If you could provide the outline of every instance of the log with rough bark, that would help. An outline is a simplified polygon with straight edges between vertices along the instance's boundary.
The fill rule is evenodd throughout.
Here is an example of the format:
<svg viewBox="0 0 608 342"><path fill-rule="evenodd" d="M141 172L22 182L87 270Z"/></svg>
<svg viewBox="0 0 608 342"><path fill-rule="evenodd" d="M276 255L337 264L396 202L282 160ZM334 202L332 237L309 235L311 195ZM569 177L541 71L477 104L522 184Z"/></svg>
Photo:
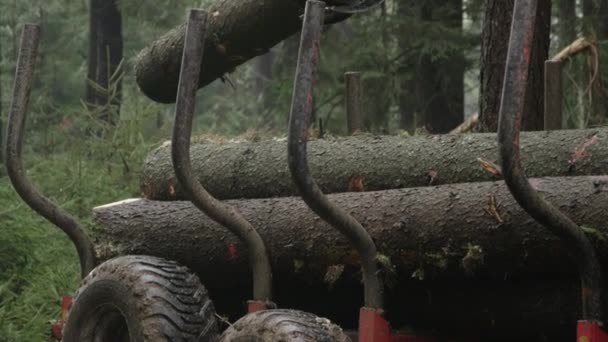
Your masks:
<svg viewBox="0 0 608 342"><path fill-rule="evenodd" d="M361 180L364 190L379 190L464 182L490 181L498 179L494 174L481 167L484 161L496 163L496 134L468 134L418 137L375 136L365 135L343 138L317 140L309 142L309 159L311 170L322 190L328 193L346 192L353 189L353 182ZM242 198L258 198L297 195L287 167L286 144L284 140L233 143L193 143L191 151L194 173L213 195L221 199ZM608 174L608 129L591 130L569 130L545 132L523 132L521 138L522 158L529 177L589 175ZM140 188L145 198L160 200L186 199L174 176L170 155L170 146L166 144L151 153L145 162Z"/></svg>
<svg viewBox="0 0 608 342"><path fill-rule="evenodd" d="M424 278L443 277L492 276L507 277L521 273L571 275L576 271L561 243L526 214L513 199L503 182L482 182L369 192L334 194L330 198L357 218L370 233L378 245L379 251L388 257L398 273ZM95 220L100 228L97 233L97 250L102 258L131 253L157 254L181 261L201 274L234 274L247 273L243 246L236 238L185 201L165 202L140 199L125 203L98 207L94 211ZM311 281L322 281L330 273L330 265L358 268L357 255L343 237L314 215L298 197L226 201L234 206L257 228L268 244L276 274L300 273ZM586 227L597 238L608 232L608 214L605 207L608 202L608 176L535 178L532 183L546 198L564 211L576 222ZM608 261L608 249L600 249L602 259Z"/></svg>
<svg viewBox="0 0 608 342"><path fill-rule="evenodd" d="M204 48L204 54L199 82L199 88L204 86L232 71L238 66L252 58L266 53L272 47L300 30L305 0L243 0L237 1L217 0L207 8L209 15L209 26ZM143 93L154 101L170 103L175 101L180 70L185 30L185 22L165 34L140 52L136 61L136 80ZM346 18L348 16L335 14L332 18L327 18L326 22L335 22ZM339 3L339 1L329 0L328 5Z"/></svg>
<svg viewBox="0 0 608 342"><path fill-rule="evenodd" d="M562 337L566 328L570 329L578 311L578 292L570 286L577 282L576 269L562 243L532 219L515 203L503 182L484 182L370 192L333 194L330 198L358 218L376 241L379 251L389 259L393 272L387 272L389 315L395 324L408 322L418 327L447 329L452 333L477 331L494 341L518 339L512 334L544 332ZM237 238L201 213L188 202L166 202L139 199L100 207L93 210L96 223L96 249L101 259L127 254L151 254L179 261L194 270L209 288L221 312L233 316L243 312L242 303L250 297L251 280L244 248ZM228 201L256 226L267 244L273 266L276 300L284 307L297 307L326 315L347 326L354 326L361 294L358 256L344 238L312 213L298 197ZM548 200L563 210L576 222L586 227L603 261L608 261L608 249L603 241L608 230L608 176L533 179L532 183Z"/></svg>

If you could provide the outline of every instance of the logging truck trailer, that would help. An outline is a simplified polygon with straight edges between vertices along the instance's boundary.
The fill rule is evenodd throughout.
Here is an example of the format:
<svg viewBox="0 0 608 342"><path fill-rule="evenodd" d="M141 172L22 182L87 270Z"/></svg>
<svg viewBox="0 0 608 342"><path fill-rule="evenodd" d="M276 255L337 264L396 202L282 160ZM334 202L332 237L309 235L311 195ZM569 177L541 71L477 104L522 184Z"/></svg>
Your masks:
<svg viewBox="0 0 608 342"><path fill-rule="evenodd" d="M78 252L83 280L73 299L64 296L62 318L53 324L53 335L67 342L122 341L140 342L147 341L347 341L353 338L363 342L448 341L452 339L426 337L392 330L385 316L383 270L381 259L374 242L361 224L347 212L328 199L319 188L310 174L307 159L307 132L311 118L312 81L319 56L320 40L324 14L327 9L323 2L309 0L305 10L289 121L288 154L289 171L297 188L308 207L350 241L359 255L363 279L364 301L360 309L357 332L346 332L329 320L299 310L278 309L273 300L271 269L265 244L253 225L232 207L213 198L192 174L189 149L195 101L207 23L207 12L200 10L191 10L188 17L177 96L171 155L175 173L182 187L196 207L240 238L247 247L253 282L253 297L247 304L246 314L220 333L213 303L199 278L185 267L173 261L155 256L129 255L114 258L99 264L91 241L77 221L37 191L25 175L21 157L24 123L40 32L38 25L25 25L21 43L9 119L6 150L8 174L15 189L29 206L64 231L73 242ZM577 258L582 285L583 314L577 325L577 342L608 342L608 336L601 326L599 262L589 241L577 225L543 199L530 185L523 172L519 158L519 124L521 120L536 9L536 0L516 0L515 5L499 122L499 153L505 180L513 196L526 211L567 243Z"/></svg>

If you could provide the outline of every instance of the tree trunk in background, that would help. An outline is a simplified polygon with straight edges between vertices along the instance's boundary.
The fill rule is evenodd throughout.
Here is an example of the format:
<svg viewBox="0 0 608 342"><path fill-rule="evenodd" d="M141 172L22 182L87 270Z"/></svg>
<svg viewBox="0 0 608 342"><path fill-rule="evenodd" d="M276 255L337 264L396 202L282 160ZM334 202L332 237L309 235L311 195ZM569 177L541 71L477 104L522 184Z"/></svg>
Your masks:
<svg viewBox="0 0 608 342"><path fill-rule="evenodd" d="M393 66L387 54L379 54L376 66L368 65L367 67L378 72L372 73L365 72L368 70L352 70L355 71L362 71L362 85L363 119L365 131L380 134L388 134L389 128L389 118L388 114L392 101L393 82L390 70ZM383 3L379 14L378 23L382 29L380 31L381 51L389 51L390 47L390 35L387 29L387 23L388 16L386 3Z"/></svg>
<svg viewBox="0 0 608 342"><path fill-rule="evenodd" d="M415 133L416 125L415 119L416 113L415 88L413 73L414 68L410 59L404 56L399 62L400 64L398 75L399 75L399 89L398 100L400 116L400 120L399 124L401 129L405 130L411 134ZM401 54L410 49L411 43L410 44L411 36L407 33L408 26L405 20L401 20L397 38ZM413 17L412 8L412 0L401 0L397 5L397 16L401 18Z"/></svg>
<svg viewBox="0 0 608 342"><path fill-rule="evenodd" d="M560 50L567 46L577 38L577 29L579 22L576 13L576 0L560 0L556 2L558 13L558 48L555 50ZM570 73L571 77L562 76L563 95L562 102L564 110L563 111L562 127L567 128L577 127L573 123L572 117L580 114L578 110L572 110L568 111L571 107L564 104L564 98L570 97L576 99L571 103L577 103L579 97L577 85L582 84L582 80L581 76L578 72ZM571 59L565 67L564 74L570 70L579 70L577 59Z"/></svg>
<svg viewBox="0 0 608 342"><path fill-rule="evenodd" d="M101 119L113 125L116 121L115 115L120 112L121 92L121 71L117 69L123 57L122 18L118 6L117 0L91 0L90 5L89 44L88 77L95 85L87 85L87 102L91 104L102 108Z"/></svg>
<svg viewBox="0 0 608 342"><path fill-rule="evenodd" d="M4 112L2 92L2 66L0 63L0 164L4 164ZM0 62L2 59L3 53L2 46L2 40L0 40ZM2 171L0 171L0 175L4 174L4 167L2 167Z"/></svg>
<svg viewBox="0 0 608 342"><path fill-rule="evenodd" d="M495 132L497 127L508 43L510 34L511 21L513 10L513 0L487 0L483 28L482 32L480 82L480 119L477 130L487 132ZM522 130L542 130L544 123L544 71L544 63L548 56L550 31L551 11L551 0L539 0L538 4L535 31L535 39L531 57L524 115L522 125Z"/></svg>
<svg viewBox="0 0 608 342"><path fill-rule="evenodd" d="M603 55L601 48L598 44L598 41L603 41L606 37L608 32L602 32L608 25L604 22L607 18L602 16L607 10L608 5L606 0L583 0L583 12L584 18L583 33L588 40L593 43L598 54L598 56L588 55L587 60L583 68L584 82L583 86L585 90L590 89L584 94L588 107L587 115L581 117L586 120L582 121L580 126L586 125L593 126L602 124L606 121L608 110L607 96L603 85L601 73L603 61L608 61ZM598 70L595 69L597 63Z"/></svg>
<svg viewBox="0 0 608 342"><path fill-rule="evenodd" d="M94 84L96 81L96 73L98 61L97 58L98 35L97 34L98 27L97 23L98 19L98 7L101 0L90 0L89 5L89 27L88 48L87 71L85 102L89 105L91 109L94 109L98 103L98 92Z"/></svg>
<svg viewBox="0 0 608 342"><path fill-rule="evenodd" d="M425 54L421 56L418 68L417 83L417 98L420 103L418 107L421 121L428 131L432 133L447 133L464 121L464 54L460 51L435 60L436 56ZM449 29L462 32L462 0L435 0L424 2L421 9L421 21L439 22Z"/></svg>
<svg viewBox="0 0 608 342"><path fill-rule="evenodd" d="M577 31L577 27L578 21L576 15L576 0L560 0L556 2L558 9L559 18L558 31L558 44L559 48L556 50L560 50L565 47L576 39Z"/></svg>
<svg viewBox="0 0 608 342"><path fill-rule="evenodd" d="M275 59L275 52L271 50L269 52L256 58L254 66L254 72L256 88L256 93L257 93L260 105L259 110L261 113L271 107L271 97L270 93L273 77L273 66Z"/></svg>

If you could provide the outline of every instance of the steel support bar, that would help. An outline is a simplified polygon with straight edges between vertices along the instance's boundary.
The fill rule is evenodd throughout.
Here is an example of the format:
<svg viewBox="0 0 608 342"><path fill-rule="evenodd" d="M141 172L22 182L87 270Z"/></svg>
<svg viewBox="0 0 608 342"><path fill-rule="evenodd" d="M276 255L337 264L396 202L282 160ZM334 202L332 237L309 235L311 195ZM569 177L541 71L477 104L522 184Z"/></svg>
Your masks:
<svg viewBox="0 0 608 342"><path fill-rule="evenodd" d="M189 15L185 38L183 57L181 67L176 104L174 128L172 138L172 157L175 173L178 180L190 197L194 205L211 218L227 228L241 239L247 245L253 276L253 300L270 302L272 278L270 265L264 243L256 230L241 214L232 207L219 201L209 194L193 174L191 165L190 152L190 142L200 67L200 62L202 58L204 42L207 25L207 13L202 10L191 10Z"/></svg>
<svg viewBox="0 0 608 342"><path fill-rule="evenodd" d="M527 213L550 230L568 244L576 258L582 283L583 319L599 322L601 318L600 281L601 277L599 263L594 250L582 229L558 209L546 201L529 183L521 164L519 145L519 137L524 107L530 57L533 43L535 20L537 5L537 0L515 0L513 18L510 37L499 118L499 130L498 135L499 153L504 179L514 197Z"/></svg>
<svg viewBox="0 0 608 342"><path fill-rule="evenodd" d="M31 208L66 233L75 246L79 257L82 279L95 267L96 259L93 244L78 221L38 191L27 177L23 164L22 155L23 135L29 98L32 86L32 81L40 35L40 26L32 24L26 24L23 31L17 64L7 130L6 153L5 151L7 173L16 191Z"/></svg>
<svg viewBox="0 0 608 342"><path fill-rule="evenodd" d="M355 246L361 258L364 288L365 293L364 298L365 306L372 309L381 310L383 306L383 284L381 280L378 264L376 247L369 234L358 221L341 208L330 201L319 188L310 173L307 157L307 147L308 129L311 118L314 74L318 63L323 17L325 6L323 2L309 0L306 5L292 99L289 124L288 149L288 158L289 168L294 182L306 204L319 216L347 237Z"/></svg>

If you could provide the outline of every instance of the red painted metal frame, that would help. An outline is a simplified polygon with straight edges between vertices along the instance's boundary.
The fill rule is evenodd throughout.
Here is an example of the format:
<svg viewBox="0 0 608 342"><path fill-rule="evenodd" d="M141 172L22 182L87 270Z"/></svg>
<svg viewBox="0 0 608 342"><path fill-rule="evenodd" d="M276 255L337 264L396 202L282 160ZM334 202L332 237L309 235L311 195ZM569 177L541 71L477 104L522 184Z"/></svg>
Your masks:
<svg viewBox="0 0 608 342"><path fill-rule="evenodd" d="M537 7L537 0L516 0L514 4L513 17L508 49L501 103L499 113L498 135L499 157L502 167L505 182L514 198L530 216L550 230L566 244L576 259L581 282L582 319L577 322L577 342L608 342L608 335L599 324L602 317L601 296L602 292L601 279L601 268L593 246L581 228L566 215L543 198L531 185L525 175L520 157L519 135L525 108L524 103L534 37L534 32Z"/></svg>
<svg viewBox="0 0 608 342"><path fill-rule="evenodd" d="M380 311L372 308L362 307L359 313L359 335L358 342L390 342L391 340L389 324Z"/></svg>
<svg viewBox="0 0 608 342"><path fill-rule="evenodd" d="M265 301L249 300L247 303L247 311L248 313L252 313L265 310L269 310L276 309L277 305L273 302L269 301Z"/></svg>
<svg viewBox="0 0 608 342"><path fill-rule="evenodd" d="M577 342L608 342L608 333L600 326L598 322L594 321L579 320L577 323Z"/></svg>
<svg viewBox="0 0 608 342"><path fill-rule="evenodd" d="M360 342L443 342L448 341L445 339L440 339L433 337L419 336L401 332L391 332L389 324L380 311L370 308L364 307L360 309L359 318L359 331L356 339Z"/></svg>
<svg viewBox="0 0 608 342"><path fill-rule="evenodd" d="M72 297L65 294L62 298L61 315L61 319L57 320L50 320L51 326L51 339L61 340L63 336L62 337L63 328L67 319L69 309L72 303Z"/></svg>

